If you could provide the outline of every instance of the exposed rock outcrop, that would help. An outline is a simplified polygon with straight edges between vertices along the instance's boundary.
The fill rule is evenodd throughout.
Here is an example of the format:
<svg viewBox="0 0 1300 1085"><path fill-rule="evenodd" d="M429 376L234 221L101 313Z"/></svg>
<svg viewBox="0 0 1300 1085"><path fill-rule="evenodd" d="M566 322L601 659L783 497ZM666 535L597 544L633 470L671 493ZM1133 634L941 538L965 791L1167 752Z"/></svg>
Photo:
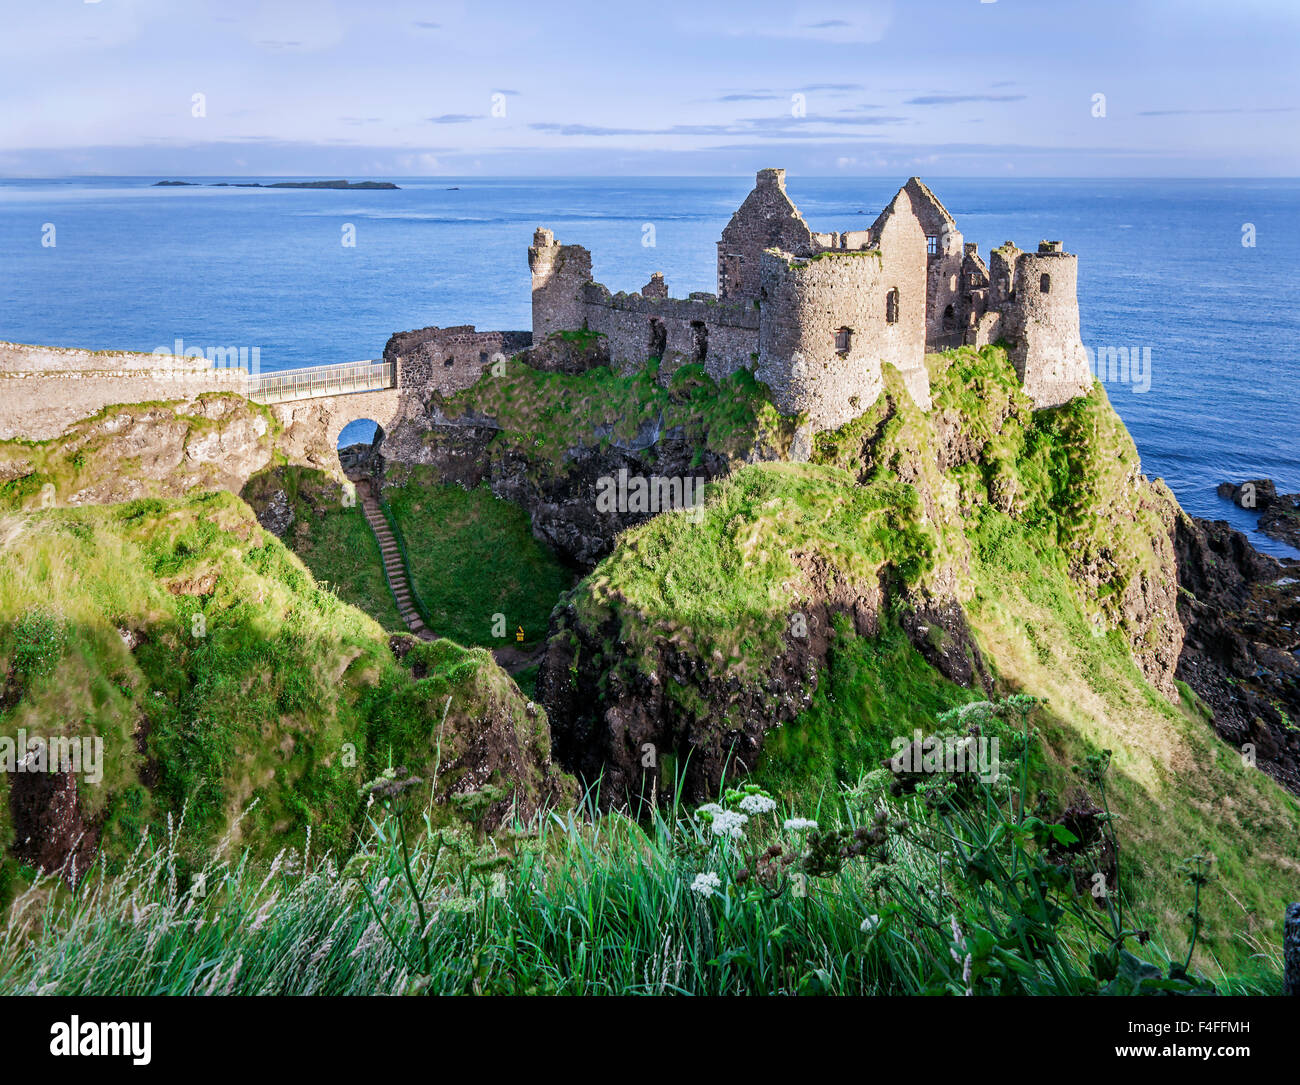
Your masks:
<svg viewBox="0 0 1300 1085"><path fill-rule="evenodd" d="M1223 521L1210 521L1179 515L1173 535L1178 554L1179 614L1186 631L1176 674L1213 710L1213 727L1225 741L1253 755L1258 765L1289 789L1300 795L1300 627L1300 585L1296 568L1254 551L1246 537Z"/></svg>
<svg viewBox="0 0 1300 1085"><path fill-rule="evenodd" d="M742 776L756 765L768 731L790 722L809 707L833 641L833 617L846 615L858 636L876 637L891 595L904 600L902 624L913 644L948 678L968 687L991 688L991 683L960 606L953 601L910 599L905 589L886 572L875 583L853 584L819 554L799 553L793 556L802 573L797 606L784 617L783 647L754 677L719 665L669 640L656 640L649 658L639 657L621 640L617 619L595 627L584 622L572 600L553 614L551 633L538 681L538 696L548 708L557 761L592 782L601 777L600 803L604 806L637 808L653 798L671 801L676 780L680 780L682 801L695 804L715 796L724 778Z"/></svg>
<svg viewBox="0 0 1300 1085"><path fill-rule="evenodd" d="M616 478L622 470L630 476L662 476L711 480L727 473L729 466L726 456L700 447L672 430L642 433L640 439L623 445L603 441L598 433L589 445L571 449L562 470L542 471L526 456L493 442L500 429L490 418L447 420L435 411L429 429L406 422L384 440L384 454L396 453L388 462L386 484L399 484L406 478L406 467L415 464L432 466L440 481L470 488L486 483L496 496L514 502L530 514L534 535L567 562L586 571L612 550L617 534L650 518L654 513L597 509L596 497L600 478Z"/></svg>

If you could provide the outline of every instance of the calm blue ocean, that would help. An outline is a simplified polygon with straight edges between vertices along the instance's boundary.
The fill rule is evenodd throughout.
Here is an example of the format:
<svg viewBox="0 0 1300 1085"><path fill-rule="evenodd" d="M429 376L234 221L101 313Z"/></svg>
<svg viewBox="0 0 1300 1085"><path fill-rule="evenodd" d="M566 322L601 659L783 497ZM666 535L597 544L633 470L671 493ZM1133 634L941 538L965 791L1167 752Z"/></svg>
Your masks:
<svg viewBox="0 0 1300 1085"><path fill-rule="evenodd" d="M0 340L147 351L174 345L259 348L263 370L376 358L392 331L472 322L482 328L528 329L530 317L526 248L538 224L593 250L595 276L613 289L636 290L661 269L674 296L715 288L715 240L753 181L736 179L396 179L400 191L333 191L151 187L156 178L0 180ZM1287 491L1300 491L1300 180L1186 181L928 180L982 254L1009 238L1028 249L1044 238L1060 239L1080 257L1080 304L1084 344L1150 352L1150 380L1108 383L1108 393L1136 439L1146 473L1165 478L1187 511L1253 529L1254 517L1215 497L1218 481L1268 475ZM787 188L815 230L865 228L905 179L793 178ZM1278 555L1294 552L1253 532L1256 545ZM356 247L342 245L345 223L355 227ZM1246 223L1254 225L1255 247L1241 244ZM41 245L46 224L54 224L55 246ZM654 247L643 245L645 223L654 225Z"/></svg>

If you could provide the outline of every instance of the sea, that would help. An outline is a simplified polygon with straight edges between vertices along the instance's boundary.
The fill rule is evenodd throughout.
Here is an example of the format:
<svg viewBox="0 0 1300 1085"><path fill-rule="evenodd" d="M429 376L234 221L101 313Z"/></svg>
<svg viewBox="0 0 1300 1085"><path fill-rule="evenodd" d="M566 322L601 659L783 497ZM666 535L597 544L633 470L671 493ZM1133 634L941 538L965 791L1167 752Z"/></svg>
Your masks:
<svg viewBox="0 0 1300 1085"><path fill-rule="evenodd" d="M663 272L673 296L716 289L716 239L753 182L753 178L390 178L400 189L363 191L217 187L216 182L271 182L296 179L113 177L0 180L0 340L101 349L249 348L264 371L377 358L393 331L472 323L482 329L529 329L531 321L526 250L538 225L591 250L595 277L615 291L640 289L655 270ZM984 256L1007 239L1032 250L1040 239L1059 239L1078 256L1082 340L1097 358L1108 395L1134 437L1147 475L1164 478L1189 514L1231 521L1264 552L1296 558L1300 553L1255 531L1256 516L1215 495L1218 482L1270 477L1282 492L1300 492L1300 180L1052 180L925 178ZM815 231L867 227L906 178L791 177L786 188ZM345 432L344 443L365 437L365 422ZM191 187L155 187L163 179L199 182Z"/></svg>

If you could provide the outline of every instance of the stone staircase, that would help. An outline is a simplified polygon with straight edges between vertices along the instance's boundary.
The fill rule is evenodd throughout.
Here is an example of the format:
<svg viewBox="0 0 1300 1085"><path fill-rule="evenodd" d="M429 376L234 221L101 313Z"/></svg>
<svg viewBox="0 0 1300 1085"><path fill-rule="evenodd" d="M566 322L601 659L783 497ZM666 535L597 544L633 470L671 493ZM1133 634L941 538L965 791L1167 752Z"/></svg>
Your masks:
<svg viewBox="0 0 1300 1085"><path fill-rule="evenodd" d="M430 641L437 639L423 622L414 604L408 573L395 538L368 479L355 479L356 492L364 514L379 544L385 572L396 602L400 616L412 634L423 640Z"/></svg>

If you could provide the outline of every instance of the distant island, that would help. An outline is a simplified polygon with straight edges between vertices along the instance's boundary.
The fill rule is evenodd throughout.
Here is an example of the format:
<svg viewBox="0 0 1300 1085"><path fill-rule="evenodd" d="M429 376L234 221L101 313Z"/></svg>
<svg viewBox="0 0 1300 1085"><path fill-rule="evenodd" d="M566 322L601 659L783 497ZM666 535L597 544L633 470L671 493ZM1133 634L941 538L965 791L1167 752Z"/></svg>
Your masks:
<svg viewBox="0 0 1300 1085"><path fill-rule="evenodd" d="M302 182L292 181L265 184L252 182L234 183L228 182L210 183L205 187L245 187L309 189L354 190L395 190L400 187L390 182L367 181L353 182L344 180ZM200 183L175 180L165 180L154 183L153 187L203 187Z"/></svg>

